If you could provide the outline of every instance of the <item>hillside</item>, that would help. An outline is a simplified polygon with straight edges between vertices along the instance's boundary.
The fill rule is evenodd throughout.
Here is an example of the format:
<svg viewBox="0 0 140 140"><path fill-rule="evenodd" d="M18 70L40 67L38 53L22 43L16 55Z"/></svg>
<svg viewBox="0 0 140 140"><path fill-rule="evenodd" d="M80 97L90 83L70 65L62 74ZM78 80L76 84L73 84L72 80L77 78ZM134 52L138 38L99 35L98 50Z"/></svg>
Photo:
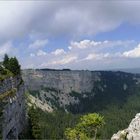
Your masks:
<svg viewBox="0 0 140 140"><path fill-rule="evenodd" d="M140 96L140 76L137 74L133 74L117 71L118 72L106 71L82 71L60 70L23 70L23 78L25 81L26 86L30 94L35 97L36 101L36 105L39 109L33 111L34 112L40 112L37 121L41 125L41 129L40 138L59 139L64 137L64 132L67 127L72 127L76 123L78 118L84 113L97 112L104 116L106 124L101 130L98 134L98 137L102 139L110 139L113 134L122 129L126 128L129 124L131 120L140 109L140 102L139 104ZM43 105L53 109L53 112L51 113L44 112L40 110L41 108L43 110L37 102L39 102ZM54 121L47 121L51 119Z"/></svg>
<svg viewBox="0 0 140 140"><path fill-rule="evenodd" d="M53 108L56 109L60 108L73 113L77 113L90 112L98 111L105 108L105 106L107 106L112 103L117 103L122 104L126 101L128 96L136 94L139 90L140 84L140 76L135 74L131 74L123 72L117 71L119 72L105 71L80 71L60 70L24 70L23 73L23 78L28 89L33 96L39 99Z"/></svg>

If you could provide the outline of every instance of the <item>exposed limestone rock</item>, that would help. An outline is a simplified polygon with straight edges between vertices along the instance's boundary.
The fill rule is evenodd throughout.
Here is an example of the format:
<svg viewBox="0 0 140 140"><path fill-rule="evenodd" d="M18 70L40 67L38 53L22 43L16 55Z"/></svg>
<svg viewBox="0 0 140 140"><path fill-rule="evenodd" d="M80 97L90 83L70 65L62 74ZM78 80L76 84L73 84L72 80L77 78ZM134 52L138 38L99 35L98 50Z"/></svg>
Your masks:
<svg viewBox="0 0 140 140"><path fill-rule="evenodd" d="M1 80L0 87L0 103L3 104L2 114L1 115L2 119L0 120L2 125L1 126L2 136L1 136L3 140L14 139L18 139L19 135L22 131L25 125L26 120L25 105L24 95L25 91L24 84L20 76L14 76L16 77L11 77L6 79L2 81Z"/></svg>
<svg viewBox="0 0 140 140"><path fill-rule="evenodd" d="M53 106L54 108L61 107L65 109L65 107L71 104L77 104L79 103L79 99L78 98L71 95L69 94L73 92L73 91L79 94L83 94L84 97L86 97L86 94L84 95L83 93L90 93L92 90L95 83L96 82L100 81L100 72L84 71L76 70L72 71L54 70L29 70L24 70L23 73L23 78L26 84L27 88L31 91L39 91L39 94L35 96L37 98L50 106ZM103 87L100 87L100 90L104 91Z"/></svg>
<svg viewBox="0 0 140 140"><path fill-rule="evenodd" d="M135 118L132 120L128 128L124 130L120 131L116 134L113 135L111 139L112 140L140 140L140 113L139 113L137 114L136 114Z"/></svg>
<svg viewBox="0 0 140 140"><path fill-rule="evenodd" d="M77 93L87 92L91 92L92 88L93 88L94 82L99 81L100 81L100 76L99 78L100 72L94 72L94 74L90 71L77 71L79 70L71 71L52 71L34 70L24 70L23 73L23 78L27 86L29 86L29 89L37 90L40 89L41 86L48 87L50 88L51 87L55 89L59 90L64 93L69 93L72 91L79 92Z"/></svg>
<svg viewBox="0 0 140 140"><path fill-rule="evenodd" d="M53 108L49 105L47 103L43 103L42 101L37 98L36 98L31 95L28 96L28 97L30 101L28 103L29 106L35 105L37 107L43 110L43 111L52 112L53 110Z"/></svg>

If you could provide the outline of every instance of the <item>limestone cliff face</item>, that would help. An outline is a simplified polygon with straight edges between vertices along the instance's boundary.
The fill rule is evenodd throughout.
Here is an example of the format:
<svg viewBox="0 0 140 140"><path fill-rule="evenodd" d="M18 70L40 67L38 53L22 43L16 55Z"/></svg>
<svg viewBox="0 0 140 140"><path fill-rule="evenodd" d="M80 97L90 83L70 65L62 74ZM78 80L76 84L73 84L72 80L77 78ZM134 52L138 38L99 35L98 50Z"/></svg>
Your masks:
<svg viewBox="0 0 140 140"><path fill-rule="evenodd" d="M52 88L62 91L64 93L70 93L71 91L80 92L78 93L87 92L91 92L92 88L93 88L94 82L99 81L100 79L100 73L98 72L94 72L94 73L90 71L64 71L60 70L56 71L55 70L50 71L42 70L24 70L23 73L23 77L25 81L27 86L29 86L29 89L40 89L41 86Z"/></svg>
<svg viewBox="0 0 140 140"><path fill-rule="evenodd" d="M130 91L136 91L137 88L140 84L139 76L134 75L132 74L121 72L102 71L98 71L70 70L35 70L29 69L31 70L24 70L22 75L26 85L32 95L41 101L43 105L47 104L48 107L53 108L57 108L61 107L65 109L66 109L66 111L76 112L80 110L82 112L89 110L90 110L89 105L93 109L92 111L96 110L100 107L102 102L102 108L109 103L112 103L118 101L124 101L128 95L135 94Z"/></svg>
<svg viewBox="0 0 140 140"><path fill-rule="evenodd" d="M28 89L32 91L39 91L39 94L35 95L40 97L38 97L38 98L45 103L46 103L51 107L57 106L64 107L64 109L66 105L74 104L79 102L79 99L70 95L73 91L79 93L88 93L92 91L93 87L95 82L100 81L100 72L82 71L77 71L79 70L74 71L60 70L24 70L23 73L23 78ZM47 99L47 103L46 101Z"/></svg>
<svg viewBox="0 0 140 140"><path fill-rule="evenodd" d="M130 123L128 128L121 131L120 131L112 136L111 140L140 140L140 113L136 114L136 115L134 119L132 119L131 123Z"/></svg>
<svg viewBox="0 0 140 140"><path fill-rule="evenodd" d="M11 77L6 79L2 81L0 81L0 97L1 111L0 118L1 116L0 124L1 124L0 128L1 134L1 138L5 140L12 139L18 139L19 135L22 131L24 127L25 123L26 116L25 111L25 102L24 95L25 91L24 84L22 80L21 76L14 76L16 77Z"/></svg>

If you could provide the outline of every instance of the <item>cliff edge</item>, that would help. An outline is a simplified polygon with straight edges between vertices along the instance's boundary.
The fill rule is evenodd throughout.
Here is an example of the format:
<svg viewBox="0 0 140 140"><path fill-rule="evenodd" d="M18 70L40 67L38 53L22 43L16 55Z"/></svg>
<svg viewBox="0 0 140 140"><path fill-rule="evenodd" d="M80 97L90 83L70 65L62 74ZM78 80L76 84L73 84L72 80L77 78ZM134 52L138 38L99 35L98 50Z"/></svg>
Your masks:
<svg viewBox="0 0 140 140"><path fill-rule="evenodd" d="M12 139L18 139L19 135L22 131L24 127L26 116L25 111L25 107L24 92L25 94L24 84L22 80L21 76L14 76L16 77L12 77L2 80L4 81L0 81L0 103L1 107L0 111L0 126L1 138L5 140Z"/></svg>
<svg viewBox="0 0 140 140"><path fill-rule="evenodd" d="M20 70L20 66L16 57L13 57L9 58L7 54L6 56L5 54L4 61L0 63L0 139L6 140L13 139L17 139L19 138L21 133L23 133L23 129L25 126L26 119L25 102L25 96L24 98L25 88L24 83L21 76Z"/></svg>

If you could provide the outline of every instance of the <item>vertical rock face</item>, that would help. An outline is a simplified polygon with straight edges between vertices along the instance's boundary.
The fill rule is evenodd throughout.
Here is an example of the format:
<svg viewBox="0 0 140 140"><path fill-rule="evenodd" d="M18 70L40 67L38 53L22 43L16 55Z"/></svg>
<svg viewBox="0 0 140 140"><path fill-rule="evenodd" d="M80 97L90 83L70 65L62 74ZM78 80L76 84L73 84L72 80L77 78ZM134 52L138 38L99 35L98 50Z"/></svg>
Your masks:
<svg viewBox="0 0 140 140"><path fill-rule="evenodd" d="M80 71L76 70L74 71L52 70L46 71L48 70L24 70L23 73L23 77L25 81L25 82L29 87L29 89L37 90L40 89L41 86L47 87L51 87L55 89L57 89L63 92L64 93L69 93L72 91L79 92L77 93L87 92L91 92L92 88L93 88L94 82L100 80L100 72L94 72L94 73L90 71Z"/></svg>
<svg viewBox="0 0 140 140"><path fill-rule="evenodd" d="M39 99L45 103L46 103L51 107L57 108L60 107L65 108L65 106L72 104L78 103L79 101L79 99L69 94L73 92L78 93L81 95L83 94L81 93L89 93L92 91L94 84L98 81L100 81L100 72L96 72L79 70L73 70L75 71L69 70L24 70L23 73L23 80L24 80L27 87L30 91L38 91L36 92L37 94L35 95L39 96ZM37 93L39 90L39 94Z"/></svg>
<svg viewBox="0 0 140 140"><path fill-rule="evenodd" d="M1 114L1 130L0 130L2 134L1 138L5 140L12 139L18 139L19 134L21 133L24 127L25 123L26 116L25 111L25 107L24 92L25 94L24 84L21 77L19 76L14 77L8 78L2 81L1 80L0 87L0 101L3 106L1 109L2 113Z"/></svg>
<svg viewBox="0 0 140 140"><path fill-rule="evenodd" d="M134 119L132 119L131 123L130 123L128 128L124 130L120 131L112 136L111 140L140 140L140 113L136 114L136 115Z"/></svg>

